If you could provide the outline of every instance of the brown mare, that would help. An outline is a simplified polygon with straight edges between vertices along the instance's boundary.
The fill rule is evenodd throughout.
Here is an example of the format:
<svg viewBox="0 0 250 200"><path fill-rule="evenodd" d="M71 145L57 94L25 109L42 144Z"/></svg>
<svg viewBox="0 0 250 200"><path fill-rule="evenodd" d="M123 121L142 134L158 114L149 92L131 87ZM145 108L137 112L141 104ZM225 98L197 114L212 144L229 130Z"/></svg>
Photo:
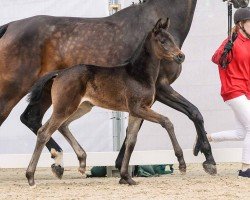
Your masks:
<svg viewBox="0 0 250 200"><path fill-rule="evenodd" d="M153 111L151 107L155 100L156 87L155 87L160 69L160 61L163 59L181 64L184 60L185 56L176 45L173 38L167 31L169 24L169 19L163 25L160 19L156 24L153 30L148 33L143 40L130 60L122 66L111 68L107 68L90 65L78 65L66 70L53 72L41 78L33 87L30 97L30 104L34 103L42 97L43 90L48 84L51 89L51 95L53 108L53 112L49 120L38 130L36 147L26 173L27 178L30 186L35 186L34 175L37 163L43 148L54 132L62 126L63 127L65 122L70 118L74 116L80 106L86 102L93 105L109 109L120 111L129 112L129 119L131 128L127 132L127 136L125 153L121 168L121 179L131 185L136 184L128 174L128 166L131 155L135 145L137 136L139 129L132 126L137 122L143 119L158 123L167 130L174 148L175 153L180 163L180 170L185 172L186 166L183 156L182 150L177 141L172 124L168 118ZM84 174L86 166L86 153L78 143L71 132L61 132L73 148L78 157L80 166L79 171Z"/></svg>
<svg viewBox="0 0 250 200"><path fill-rule="evenodd" d="M4 122L13 108L28 92L35 81L45 74L52 71L67 68L74 65L84 63L108 67L118 65L128 59L142 40L144 34L150 31L159 18L171 18L171 26L169 31L174 37L180 49L189 31L192 22L197 0L147 0L145 3L131 6L109 17L92 19L63 17L37 16L8 23L0 28L0 125ZM206 160L203 164L204 169L211 174L215 173L216 169L209 142L207 141L203 118L201 114L197 108L173 89L171 85L178 77L181 71L181 65L176 63L163 60L161 63L160 71L156 85L156 100L183 113L193 121L197 131L198 139L193 153L197 155L200 151L204 153ZM41 125L42 119L44 114L51 105L50 92L44 92L43 97L36 105L29 105L21 117L21 121L25 124L36 134ZM53 157L57 158L62 150L52 138L46 145ZM235 7L244 7L248 5L249 0L231 0ZM58 163L52 168L58 177L62 176L63 170ZM124 152L124 144L117 159L116 166L120 168ZM141 123L137 123L139 130Z"/></svg>

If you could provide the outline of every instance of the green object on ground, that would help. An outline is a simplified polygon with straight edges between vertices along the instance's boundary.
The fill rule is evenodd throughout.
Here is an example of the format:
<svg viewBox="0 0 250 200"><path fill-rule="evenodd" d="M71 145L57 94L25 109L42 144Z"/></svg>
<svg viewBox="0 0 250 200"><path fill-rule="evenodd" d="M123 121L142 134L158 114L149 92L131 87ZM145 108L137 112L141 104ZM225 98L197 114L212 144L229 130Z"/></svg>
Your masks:
<svg viewBox="0 0 250 200"><path fill-rule="evenodd" d="M172 164L167 164L169 165L144 165L138 166L138 171L136 175L139 177L148 177L157 176L165 174L172 174L174 170ZM168 168L170 169L167 169Z"/></svg>
<svg viewBox="0 0 250 200"><path fill-rule="evenodd" d="M91 170L91 175L89 176L94 177L106 177L107 173L107 169L106 166L94 166L96 167L92 167Z"/></svg>

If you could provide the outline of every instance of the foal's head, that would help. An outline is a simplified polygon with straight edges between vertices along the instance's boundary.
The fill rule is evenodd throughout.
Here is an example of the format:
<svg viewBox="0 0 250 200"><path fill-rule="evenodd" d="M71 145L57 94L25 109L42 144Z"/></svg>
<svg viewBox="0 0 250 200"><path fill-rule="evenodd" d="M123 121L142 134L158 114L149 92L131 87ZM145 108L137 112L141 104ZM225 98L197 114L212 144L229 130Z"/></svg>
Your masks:
<svg viewBox="0 0 250 200"><path fill-rule="evenodd" d="M158 20L158 21L153 29L150 34L151 45L151 49L156 56L159 59L163 59L169 61L174 61L180 64L184 61L185 57L185 56L181 51L176 44L172 35L167 31L169 27L170 23L169 17L166 21L167 22L162 23L162 19Z"/></svg>

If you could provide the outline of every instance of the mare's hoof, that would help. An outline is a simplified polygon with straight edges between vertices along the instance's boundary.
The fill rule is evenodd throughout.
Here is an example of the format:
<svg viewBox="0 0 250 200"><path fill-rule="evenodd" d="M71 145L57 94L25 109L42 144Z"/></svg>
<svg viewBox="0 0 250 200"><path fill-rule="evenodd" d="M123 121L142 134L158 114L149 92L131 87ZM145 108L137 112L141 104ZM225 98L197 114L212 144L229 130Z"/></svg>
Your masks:
<svg viewBox="0 0 250 200"><path fill-rule="evenodd" d="M205 162L203 164L204 171L209 174L212 175L216 175L217 173L217 169L216 165L212 164L209 164Z"/></svg>
<svg viewBox="0 0 250 200"><path fill-rule="evenodd" d="M59 165L56 165L55 163L51 165L51 168L53 173L57 178L61 179L63 175L64 171L64 168Z"/></svg>

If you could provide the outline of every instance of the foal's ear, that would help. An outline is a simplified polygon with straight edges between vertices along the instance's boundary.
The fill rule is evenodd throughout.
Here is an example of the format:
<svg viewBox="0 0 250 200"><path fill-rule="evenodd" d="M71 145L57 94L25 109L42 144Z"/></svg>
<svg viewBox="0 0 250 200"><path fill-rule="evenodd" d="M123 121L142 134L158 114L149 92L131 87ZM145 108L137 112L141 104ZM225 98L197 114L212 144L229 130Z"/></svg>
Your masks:
<svg viewBox="0 0 250 200"><path fill-rule="evenodd" d="M162 19L160 18L156 23L152 31L156 36L158 34L163 25L162 24Z"/></svg>
<svg viewBox="0 0 250 200"><path fill-rule="evenodd" d="M165 23L162 24L162 28L166 30L168 30L168 29L170 25L170 18L167 18Z"/></svg>

